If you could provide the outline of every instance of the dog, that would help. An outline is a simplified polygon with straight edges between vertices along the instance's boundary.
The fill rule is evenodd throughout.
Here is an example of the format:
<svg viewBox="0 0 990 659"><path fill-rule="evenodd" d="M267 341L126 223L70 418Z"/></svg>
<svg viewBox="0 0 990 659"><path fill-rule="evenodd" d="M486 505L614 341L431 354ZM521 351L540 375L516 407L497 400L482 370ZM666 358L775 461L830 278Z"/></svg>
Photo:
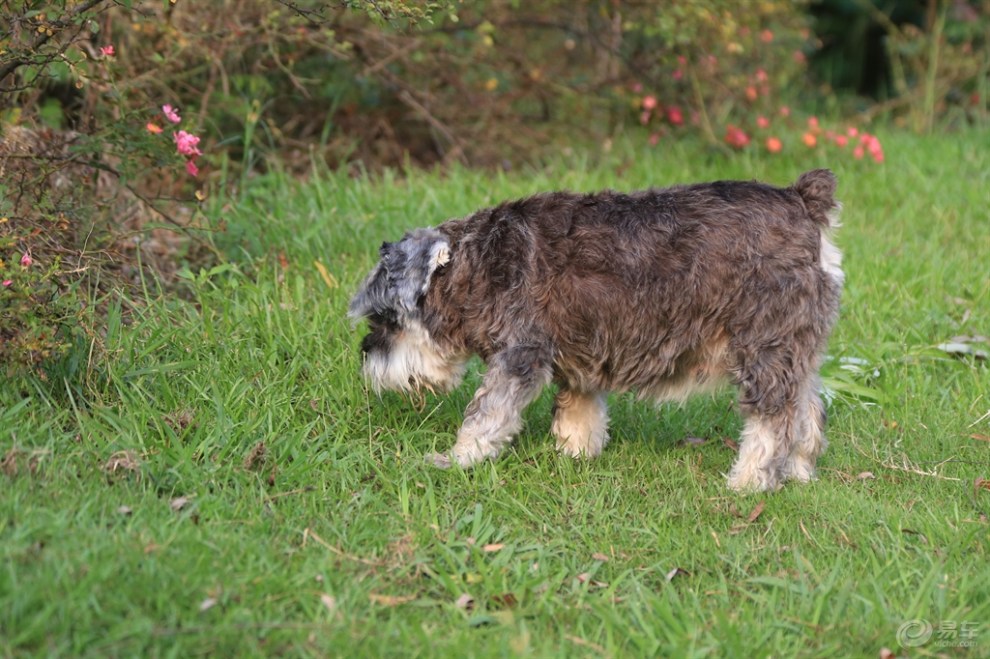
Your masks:
<svg viewBox="0 0 990 659"><path fill-rule="evenodd" d="M497 456L521 429L523 411L551 381L558 386L551 429L559 451L574 457L597 457L609 440L606 394L631 390L650 401L680 401L728 382L738 387L738 403L744 422L738 457L728 475L728 486L737 491L772 491L788 480L813 480L816 460L827 444L818 372L828 337L837 319L842 284L841 253L829 238L841 207L834 199L837 181L831 170L819 169L803 173L791 187L781 188L754 181L722 181L625 193L608 191L592 194L552 192L512 201L428 228L412 229L399 242L382 244L379 260L351 300L348 313L354 322L366 318L369 331L362 341L363 371L375 390L449 390L459 384L469 358L478 354L487 366L450 453L429 458L439 467L468 467Z"/></svg>

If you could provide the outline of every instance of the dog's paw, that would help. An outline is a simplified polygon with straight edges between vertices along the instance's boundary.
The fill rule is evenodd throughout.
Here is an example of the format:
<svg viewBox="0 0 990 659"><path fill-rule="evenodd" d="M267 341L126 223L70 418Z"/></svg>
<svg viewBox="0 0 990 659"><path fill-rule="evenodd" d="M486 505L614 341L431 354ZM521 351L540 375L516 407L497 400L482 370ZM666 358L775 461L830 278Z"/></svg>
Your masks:
<svg viewBox="0 0 990 659"><path fill-rule="evenodd" d="M448 454L433 453L426 455L426 462L440 469L448 469L452 467L453 463L451 458Z"/></svg>

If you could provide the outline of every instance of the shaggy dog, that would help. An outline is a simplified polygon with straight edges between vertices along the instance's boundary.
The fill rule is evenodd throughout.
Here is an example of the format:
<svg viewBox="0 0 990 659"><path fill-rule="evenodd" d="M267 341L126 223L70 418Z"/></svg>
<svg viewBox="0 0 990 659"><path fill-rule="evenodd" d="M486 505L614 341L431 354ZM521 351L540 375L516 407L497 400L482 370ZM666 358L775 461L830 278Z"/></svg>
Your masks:
<svg viewBox="0 0 990 659"><path fill-rule="evenodd" d="M520 429L522 411L552 381L558 386L552 429L559 450L571 456L597 456L608 441L606 394L634 390L643 398L659 401L680 400L728 381L737 386L744 426L738 458L727 479L735 490L774 490L786 480L808 481L813 478L816 459L826 445L818 372L824 348L837 316L843 277L840 252L828 239L839 206L833 199L837 179L826 169L802 174L791 187L780 188L757 182L726 181L625 193L607 191L595 194L547 193L513 201L429 228L412 230L401 241L381 245L380 259L350 303L349 316L368 319L369 332L363 341L364 371L376 390L447 389L458 385L469 357L479 354L488 367L469 407L450 454L432 456L436 465L466 467L497 456Z"/></svg>

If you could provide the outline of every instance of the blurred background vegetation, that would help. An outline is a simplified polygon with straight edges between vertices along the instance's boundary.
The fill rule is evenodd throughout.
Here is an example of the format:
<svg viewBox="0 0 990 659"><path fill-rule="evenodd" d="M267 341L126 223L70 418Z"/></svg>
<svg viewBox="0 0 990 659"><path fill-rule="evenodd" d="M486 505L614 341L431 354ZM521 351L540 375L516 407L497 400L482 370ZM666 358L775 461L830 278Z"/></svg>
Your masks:
<svg viewBox="0 0 990 659"><path fill-rule="evenodd" d="M608 148L616 138L641 142L644 148L661 148L667 140L694 139L716 153L831 148L882 162L882 147L867 131L877 122L923 133L987 124L989 2L982 0L758 0L742 3L720 0L623 1L615 0L436 0L214 0L0 0L0 359L9 369L35 365L93 334L92 309L119 285L169 285L182 264L215 265L221 258L210 236L223 229L222 213L204 213L206 199L235 199L252 177L273 169L303 176L315 167L346 168L354 174L414 166L518 167L552 151Z"/></svg>

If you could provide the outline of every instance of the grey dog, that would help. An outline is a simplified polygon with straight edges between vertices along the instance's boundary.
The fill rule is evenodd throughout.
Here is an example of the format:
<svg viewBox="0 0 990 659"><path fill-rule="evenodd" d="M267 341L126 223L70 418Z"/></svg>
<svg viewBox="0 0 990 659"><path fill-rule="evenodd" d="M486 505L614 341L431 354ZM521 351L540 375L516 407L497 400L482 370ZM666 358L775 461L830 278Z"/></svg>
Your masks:
<svg viewBox="0 0 990 659"><path fill-rule="evenodd" d="M828 238L838 216L835 175L823 169L806 172L790 187L780 188L757 182L726 181L649 190L627 194L611 191L591 194L552 192L505 203L435 227L412 230L399 242L382 244L379 260L350 303L349 316L368 319L369 332L362 341L365 373L376 390L450 389L459 383L471 355L479 355L488 366L449 454L431 456L437 466L469 466L497 456L521 428L523 411L551 381L558 385L552 429L559 451L572 456L597 456L608 441L606 394L631 390L653 401L681 400L729 381L737 386L744 426L738 458L727 477L730 488L746 491L776 489L786 480L808 481L814 477L816 460L825 447L825 415L818 372L826 342L837 317L843 278L840 252Z"/></svg>

